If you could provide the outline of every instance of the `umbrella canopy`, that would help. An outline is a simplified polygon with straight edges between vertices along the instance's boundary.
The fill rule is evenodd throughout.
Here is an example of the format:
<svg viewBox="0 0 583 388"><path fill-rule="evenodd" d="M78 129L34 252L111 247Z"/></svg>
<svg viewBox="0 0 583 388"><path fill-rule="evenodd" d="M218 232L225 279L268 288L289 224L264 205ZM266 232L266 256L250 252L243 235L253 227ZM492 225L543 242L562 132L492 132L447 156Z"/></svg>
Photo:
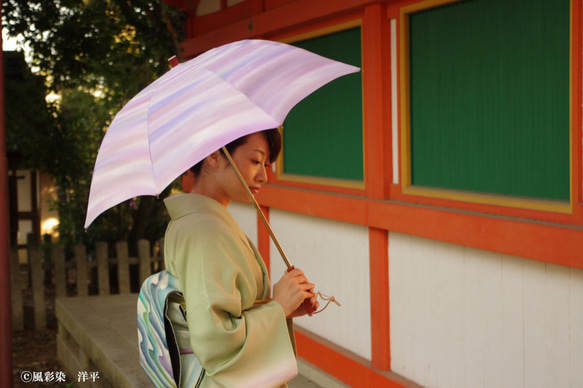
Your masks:
<svg viewBox="0 0 583 388"><path fill-rule="evenodd" d="M266 40L243 40L218 47L173 68L140 92L125 105L115 117L107 131L98 153L91 184L85 227L89 226L100 213L135 196L148 195L157 196L173 181L191 167L216 150L236 139L254 132L279 127L291 109L301 100L320 87L340 76L359 71L359 68L328 59L297 47Z"/></svg>

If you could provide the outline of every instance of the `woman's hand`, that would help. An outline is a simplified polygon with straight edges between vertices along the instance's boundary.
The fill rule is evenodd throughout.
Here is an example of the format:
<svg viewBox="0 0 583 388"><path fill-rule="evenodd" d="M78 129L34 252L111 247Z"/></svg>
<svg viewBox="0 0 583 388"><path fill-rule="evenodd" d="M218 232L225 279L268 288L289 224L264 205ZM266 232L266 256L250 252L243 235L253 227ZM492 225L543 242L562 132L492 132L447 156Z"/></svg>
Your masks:
<svg viewBox="0 0 583 388"><path fill-rule="evenodd" d="M317 297L314 293L314 284L309 283L307 278L301 270L297 269L293 270L284 274L278 283L274 284L274 294L273 299L279 303L283 307L286 318L290 318L302 316L307 314L311 316L313 312L317 310L318 306Z"/></svg>
<svg viewBox="0 0 583 388"><path fill-rule="evenodd" d="M305 299L303 303L301 303L299 307L293 312L289 318L297 317L306 315L312 316L314 312L318 310L320 304L317 299L317 294L313 293L313 288L310 293L310 297Z"/></svg>

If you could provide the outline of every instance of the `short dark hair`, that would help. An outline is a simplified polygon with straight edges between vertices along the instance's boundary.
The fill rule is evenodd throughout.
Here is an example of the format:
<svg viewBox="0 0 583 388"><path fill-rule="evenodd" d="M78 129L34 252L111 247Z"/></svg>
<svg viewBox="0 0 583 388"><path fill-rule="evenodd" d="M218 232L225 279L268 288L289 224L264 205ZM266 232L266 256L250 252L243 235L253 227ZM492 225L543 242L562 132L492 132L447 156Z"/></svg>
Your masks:
<svg viewBox="0 0 583 388"><path fill-rule="evenodd" d="M269 152L269 162L272 163L276 160L281 150L282 145L282 141L280 132L278 128L272 128L274 129L265 130L257 133L263 134L268 144ZM246 135L235 140L225 146L229 153L233 154L236 149L240 146L246 143L249 135ZM189 169L194 175L196 178L200 173L204 162L204 159Z"/></svg>

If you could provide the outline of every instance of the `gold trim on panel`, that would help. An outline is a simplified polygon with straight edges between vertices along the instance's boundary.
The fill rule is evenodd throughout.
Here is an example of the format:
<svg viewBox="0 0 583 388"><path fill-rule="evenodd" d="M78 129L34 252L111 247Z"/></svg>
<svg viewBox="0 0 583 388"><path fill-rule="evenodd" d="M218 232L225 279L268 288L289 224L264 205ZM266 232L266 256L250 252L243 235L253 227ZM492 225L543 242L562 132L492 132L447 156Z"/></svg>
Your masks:
<svg viewBox="0 0 583 388"><path fill-rule="evenodd" d="M474 193L472 192L415 186L408 186L402 190L403 194L427 197L439 199L458 201L498 206L518 208L561 213L571 213L572 209L570 203L566 201L560 201L533 199L522 197L515 197L491 194Z"/></svg>
<svg viewBox="0 0 583 388"><path fill-rule="evenodd" d="M279 173L278 171L278 180L281 181L295 182L319 185L340 187L354 189L364 189L366 184L362 181L334 178L318 177L302 175ZM279 172L279 166L278 169Z"/></svg>
<svg viewBox="0 0 583 388"><path fill-rule="evenodd" d="M569 121L570 125L569 134L570 171L569 175L570 179L569 201L557 201L508 196L473 192L415 186L411 185L410 144L410 129L409 80L410 76L409 67L409 14L423 10L463 0L427 0L405 6L400 8L399 19L399 61L400 102L401 166L401 181L403 194L433 198L483 204L536 210L570 214L573 210L573 179L572 175L573 165L572 143L573 139L573 93L572 89L573 27L573 0L570 1L570 54L569 63L570 67L569 74Z"/></svg>
<svg viewBox="0 0 583 388"><path fill-rule="evenodd" d="M364 106L363 108L363 122L362 126L363 148L363 181L345 179L307 176L309 175L287 174L284 171L284 162L283 125L280 130L282 137L282 149L276 161L276 173L278 181L286 182L285 181L320 185L356 189L365 189L365 178L366 174L365 165L364 130ZM362 27L362 17L349 21L337 24L281 39L277 39L280 42L289 44L335 33L358 27ZM361 33L361 64L362 62L362 31ZM364 105L364 92L362 89L363 104Z"/></svg>
<svg viewBox="0 0 583 388"><path fill-rule="evenodd" d="M280 39L278 40L282 43L287 43L287 44L323 36L353 28L362 26L362 19L358 18L353 20L323 28L317 29L313 31L291 36L286 38Z"/></svg>

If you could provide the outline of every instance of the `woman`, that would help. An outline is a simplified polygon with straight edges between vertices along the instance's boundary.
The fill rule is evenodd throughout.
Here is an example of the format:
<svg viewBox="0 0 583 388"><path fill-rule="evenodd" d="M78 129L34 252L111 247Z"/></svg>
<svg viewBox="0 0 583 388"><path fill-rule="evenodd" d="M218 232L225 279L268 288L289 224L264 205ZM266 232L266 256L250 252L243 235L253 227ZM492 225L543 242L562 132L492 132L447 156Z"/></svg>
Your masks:
<svg viewBox="0 0 583 388"><path fill-rule="evenodd" d="M179 280L184 296L192 349L206 371L201 387L281 387L297 374L292 318L312 313L318 306L312 285L301 270L295 269L285 274L273 287L273 301L259 304L255 301L269 299L270 283L265 265L256 248L244 234L226 209L231 201L250 202L247 194L222 151L215 151L191 169L195 175L195 182L191 193L174 196L164 200L171 218L166 234L165 245L166 269ZM267 179L266 169L276 158L282 145L279 130L274 129L249 135L238 139L226 146L252 193L256 196Z"/></svg>

